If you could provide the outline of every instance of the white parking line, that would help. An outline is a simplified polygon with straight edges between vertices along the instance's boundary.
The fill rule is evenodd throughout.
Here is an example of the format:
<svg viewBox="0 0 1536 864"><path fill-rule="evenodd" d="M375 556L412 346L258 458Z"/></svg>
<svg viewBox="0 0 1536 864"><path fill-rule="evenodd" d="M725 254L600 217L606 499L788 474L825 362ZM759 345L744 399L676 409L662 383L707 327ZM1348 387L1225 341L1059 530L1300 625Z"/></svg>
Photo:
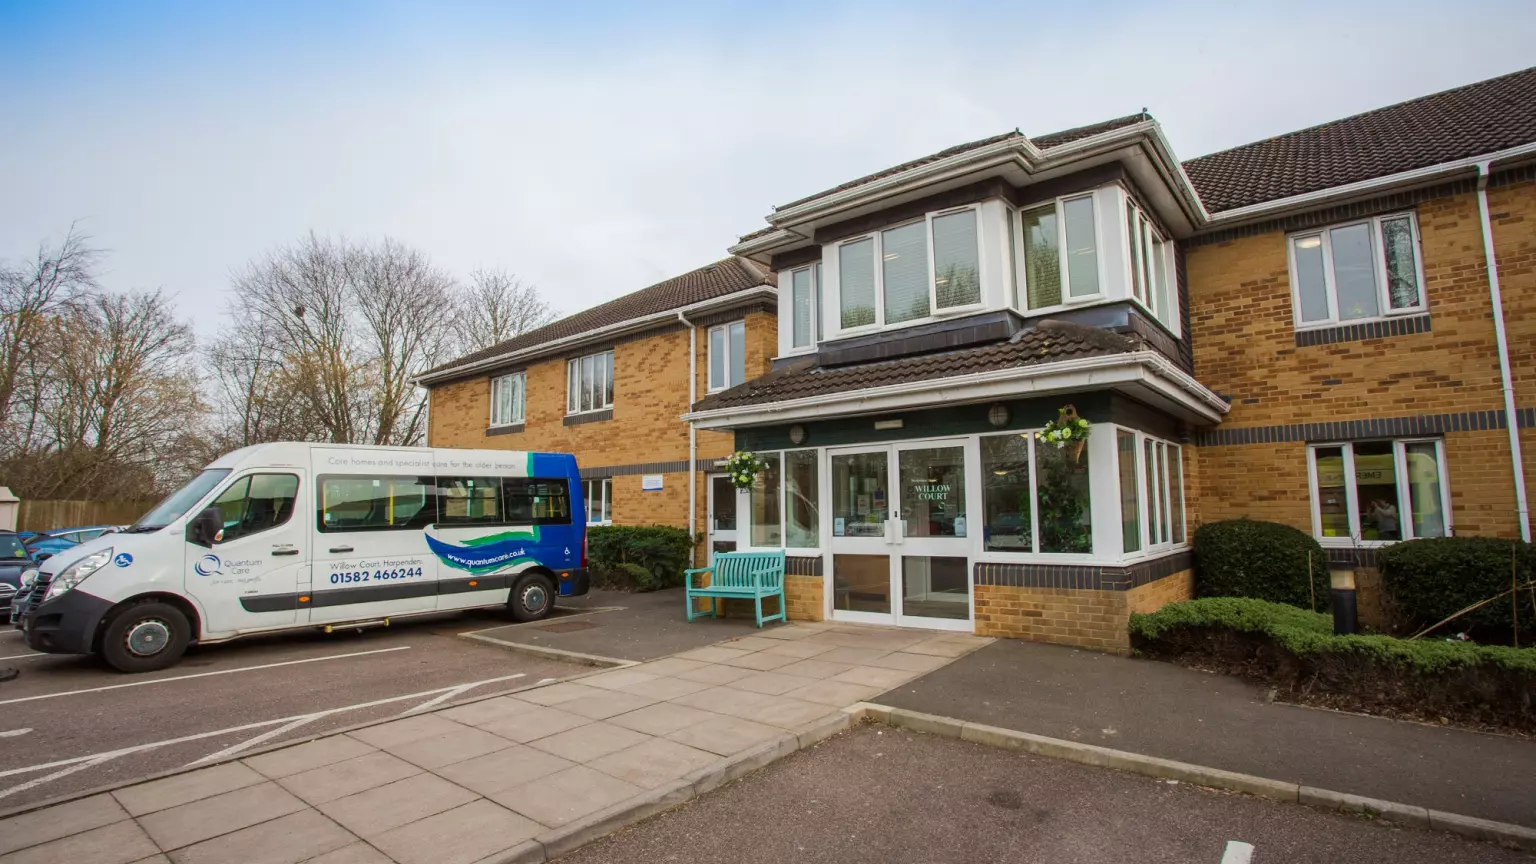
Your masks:
<svg viewBox="0 0 1536 864"><path fill-rule="evenodd" d="M1244 842L1232 840L1227 843L1224 854L1221 860L1221 864L1250 864L1254 850L1252 845Z"/></svg>
<svg viewBox="0 0 1536 864"><path fill-rule="evenodd" d="M302 664L364 656L410 649L409 645L389 648L266 664L141 681L32 696L0 701L0 705L4 705L133 687L172 682Z"/></svg>
<svg viewBox="0 0 1536 864"><path fill-rule="evenodd" d="M284 717L113 750L1 771L0 778L52 770L52 773L0 791L0 799L120 757L173 745L269 727L295 727L330 715L425 697L434 697L447 691L462 692L473 687L493 684L525 677L524 672L505 676L371 701L307 714ZM204 757L191 764L211 761L219 755L236 753L276 736L271 733L264 733L209 757Z"/></svg>
<svg viewBox="0 0 1536 864"><path fill-rule="evenodd" d="M49 656L62 656L60 655L51 655L40 652L32 652L34 653L0 656L0 661L18 660Z"/></svg>

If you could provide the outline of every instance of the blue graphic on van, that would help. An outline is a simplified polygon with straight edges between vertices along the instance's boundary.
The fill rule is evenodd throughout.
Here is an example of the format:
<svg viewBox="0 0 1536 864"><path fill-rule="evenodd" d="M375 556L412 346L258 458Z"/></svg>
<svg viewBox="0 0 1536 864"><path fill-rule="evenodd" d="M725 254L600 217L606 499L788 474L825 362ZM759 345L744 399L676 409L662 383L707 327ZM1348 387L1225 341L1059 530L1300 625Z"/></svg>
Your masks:
<svg viewBox="0 0 1536 864"><path fill-rule="evenodd" d="M114 557L114 563L117 567L124 568L130 566L133 562L132 554L126 553L120 553Z"/></svg>
<svg viewBox="0 0 1536 864"><path fill-rule="evenodd" d="M425 537L430 549L442 563L450 567L478 575L492 572L511 566L537 560L528 554L530 546L536 546L539 542L539 528L535 527L530 531L508 531L467 540L462 544L449 543L432 536L429 529Z"/></svg>
<svg viewBox="0 0 1536 864"><path fill-rule="evenodd" d="M217 555L209 554L202 557L194 566L195 571L201 576L221 575L221 560Z"/></svg>

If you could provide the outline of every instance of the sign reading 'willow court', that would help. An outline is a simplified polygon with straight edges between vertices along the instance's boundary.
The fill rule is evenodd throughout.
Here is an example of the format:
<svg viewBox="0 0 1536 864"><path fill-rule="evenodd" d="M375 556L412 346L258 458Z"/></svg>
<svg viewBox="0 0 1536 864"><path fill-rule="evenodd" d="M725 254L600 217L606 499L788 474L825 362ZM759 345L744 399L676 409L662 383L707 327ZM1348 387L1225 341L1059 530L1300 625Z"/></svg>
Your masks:
<svg viewBox="0 0 1536 864"><path fill-rule="evenodd" d="M912 488L916 499L920 501L946 501L951 492L951 484L914 484Z"/></svg>

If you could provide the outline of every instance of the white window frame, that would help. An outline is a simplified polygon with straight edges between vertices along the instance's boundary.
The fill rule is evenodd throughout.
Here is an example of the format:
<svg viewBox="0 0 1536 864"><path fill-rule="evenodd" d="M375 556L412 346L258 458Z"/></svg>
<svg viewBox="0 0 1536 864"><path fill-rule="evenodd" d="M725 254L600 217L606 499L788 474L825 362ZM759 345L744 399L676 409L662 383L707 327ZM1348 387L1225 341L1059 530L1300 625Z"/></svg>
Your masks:
<svg viewBox="0 0 1536 864"><path fill-rule="evenodd" d="M490 401L490 428L498 428L525 424L527 394L526 371L491 378ZM500 402L500 391L508 386L513 379L517 379L519 383L517 397L513 406L513 418L498 418L497 413Z"/></svg>
<svg viewBox="0 0 1536 864"><path fill-rule="evenodd" d="M881 227L873 231L840 240L836 245L839 269L843 247L865 240L872 240L875 302L875 320L873 324L849 328L839 327L840 336L895 330L976 312L985 308L988 267L984 246L984 221L980 202L972 204L939 210ZM889 324L885 319L883 263L884 259L883 236L884 232L919 223L925 224L929 315ZM977 228L977 262L979 291L977 302L959 306L938 308L933 239L933 219L966 211L974 211ZM839 277L837 321L841 326L843 287ZM820 291L813 280L813 296Z"/></svg>
<svg viewBox="0 0 1536 864"><path fill-rule="evenodd" d="M737 548L742 551L769 550L786 550L798 556L821 555L824 535L822 495L825 484L823 480L825 453L823 448L792 448L785 450L762 450L753 452L760 457L776 456L780 461L778 495L781 541L778 545L766 546L752 544L752 520L751 489L737 489ZM788 546L788 505L787 492L788 466L787 457L789 453L810 452L816 455L817 481L817 523L818 545L814 547Z"/></svg>
<svg viewBox="0 0 1536 864"><path fill-rule="evenodd" d="M1308 480L1313 537L1323 546L1349 548L1379 548L1414 539L1409 497L1406 484L1400 481L1406 476L1406 444L1431 443L1435 444L1441 511L1444 516L1444 537L1454 536L1451 500L1443 437L1410 437L1396 439L1369 439L1310 443L1307 448ZM1390 440L1393 446L1394 484L1397 488L1400 540L1364 540L1361 527L1353 446L1360 443L1378 443L1384 440ZM1317 449L1339 447L1343 454L1344 484L1350 535L1345 537L1327 537L1323 535L1317 467Z"/></svg>
<svg viewBox="0 0 1536 864"><path fill-rule="evenodd" d="M745 338L745 322L743 318L711 327L706 332L706 362L707 392L715 392L731 388L746 381ZM733 380L731 365L732 349L732 327L741 327L743 367L741 371L741 380ZM713 335L717 332L724 333L723 340L724 355L722 368L726 381L722 382L716 380L713 361L714 343ZM791 324L793 319L791 311Z"/></svg>
<svg viewBox="0 0 1536 864"><path fill-rule="evenodd" d="M788 341L789 353L797 354L814 351L819 342L820 312L819 305L820 291L819 278L820 262L814 262L805 266L792 269L789 274L788 301L785 306L789 311L788 319L790 336ZM810 295L809 302L811 308L810 319L807 323L807 345L795 345L796 339L794 308L794 282L796 275L803 272L807 274Z"/></svg>
<svg viewBox="0 0 1536 864"><path fill-rule="evenodd" d="M581 481L583 485L583 496L586 509L587 526L603 526L612 525L612 478L588 478ZM591 519L594 498L591 494L594 487L601 493L598 499L599 505L595 512L600 516L605 512L609 513L609 518L595 521Z"/></svg>
<svg viewBox="0 0 1536 864"><path fill-rule="evenodd" d="M1107 275L1104 268L1103 236L1096 190L1039 200L1019 207L1008 206L1008 223L1013 251L1013 294L1008 304L1020 312L1032 315L1064 309L1068 307L1100 302L1106 298ZM1027 253L1022 234L1022 214L1049 205L1053 206L1055 210L1059 262L1061 303L1033 308L1028 307ZM1098 272L1098 293L1076 297L1070 295L1070 265L1066 239L1065 202L1083 198L1088 198L1094 207L1095 262Z"/></svg>
<svg viewBox="0 0 1536 864"><path fill-rule="evenodd" d="M1140 550L1122 553L1128 559L1162 556L1172 551L1188 548L1190 541L1188 526L1187 496L1182 484L1186 482L1187 472L1182 462L1182 445L1159 437L1126 427L1117 428L1135 435L1136 491L1139 513ZM1181 485L1175 488L1169 464L1174 459L1180 460ZM1154 465L1149 465L1146 456L1148 443L1152 445ZM1148 495L1148 473L1153 473L1153 492L1162 494ZM1182 526L1175 524L1171 515L1176 509L1182 516ZM1163 520L1167 514L1167 531L1164 537ZM1182 533L1185 538L1181 542L1173 539ZM1121 455L1116 447L1117 459ZM1115 467L1118 476L1118 463Z"/></svg>
<svg viewBox="0 0 1536 864"><path fill-rule="evenodd" d="M1422 246L1416 212L1411 210L1388 213L1363 219L1350 220L1288 233L1286 237L1287 259L1294 327L1298 330L1318 329L1379 321L1405 315L1421 314L1427 310L1427 288L1424 278ZM1368 224L1373 255L1379 315L1340 320L1331 241L1331 231L1351 226ZM1407 218L1410 226L1419 301L1415 306L1391 309L1386 266L1385 248L1381 238L1381 222ZM1328 318L1307 323L1302 320L1301 289L1296 260L1296 244L1298 240L1315 236L1321 241L1325 295L1328 306Z"/></svg>
<svg viewBox="0 0 1536 864"><path fill-rule="evenodd" d="M598 400L606 400L608 396L608 369L613 367L613 349L608 350L570 359L567 365L568 376L567 385L567 416L611 410L613 406L612 401L586 409L580 409L580 367L582 362L589 358L599 358L594 366L602 368L598 380L603 385L597 388Z"/></svg>
<svg viewBox="0 0 1536 864"><path fill-rule="evenodd" d="M1154 319L1175 335L1179 337L1176 258L1173 253L1173 241L1167 239L1147 212L1127 192L1125 196L1127 212L1125 231L1126 240L1128 296L1148 311ZM1161 296L1157 282L1156 266L1160 256L1165 272L1167 296Z"/></svg>

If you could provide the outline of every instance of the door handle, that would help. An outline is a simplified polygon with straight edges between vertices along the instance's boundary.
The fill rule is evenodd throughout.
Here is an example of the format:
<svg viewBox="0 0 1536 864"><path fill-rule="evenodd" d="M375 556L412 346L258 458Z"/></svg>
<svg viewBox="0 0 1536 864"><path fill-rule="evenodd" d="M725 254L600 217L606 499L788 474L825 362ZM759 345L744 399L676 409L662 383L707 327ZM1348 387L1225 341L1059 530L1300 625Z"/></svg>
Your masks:
<svg viewBox="0 0 1536 864"><path fill-rule="evenodd" d="M296 548L291 548L287 549L283 549L273 550L272 554L275 556L279 556L296 555L300 554L300 550Z"/></svg>
<svg viewBox="0 0 1536 864"><path fill-rule="evenodd" d="M354 551L352 546L348 545L331 547L330 547L329 551L333 553L345 553Z"/></svg>

